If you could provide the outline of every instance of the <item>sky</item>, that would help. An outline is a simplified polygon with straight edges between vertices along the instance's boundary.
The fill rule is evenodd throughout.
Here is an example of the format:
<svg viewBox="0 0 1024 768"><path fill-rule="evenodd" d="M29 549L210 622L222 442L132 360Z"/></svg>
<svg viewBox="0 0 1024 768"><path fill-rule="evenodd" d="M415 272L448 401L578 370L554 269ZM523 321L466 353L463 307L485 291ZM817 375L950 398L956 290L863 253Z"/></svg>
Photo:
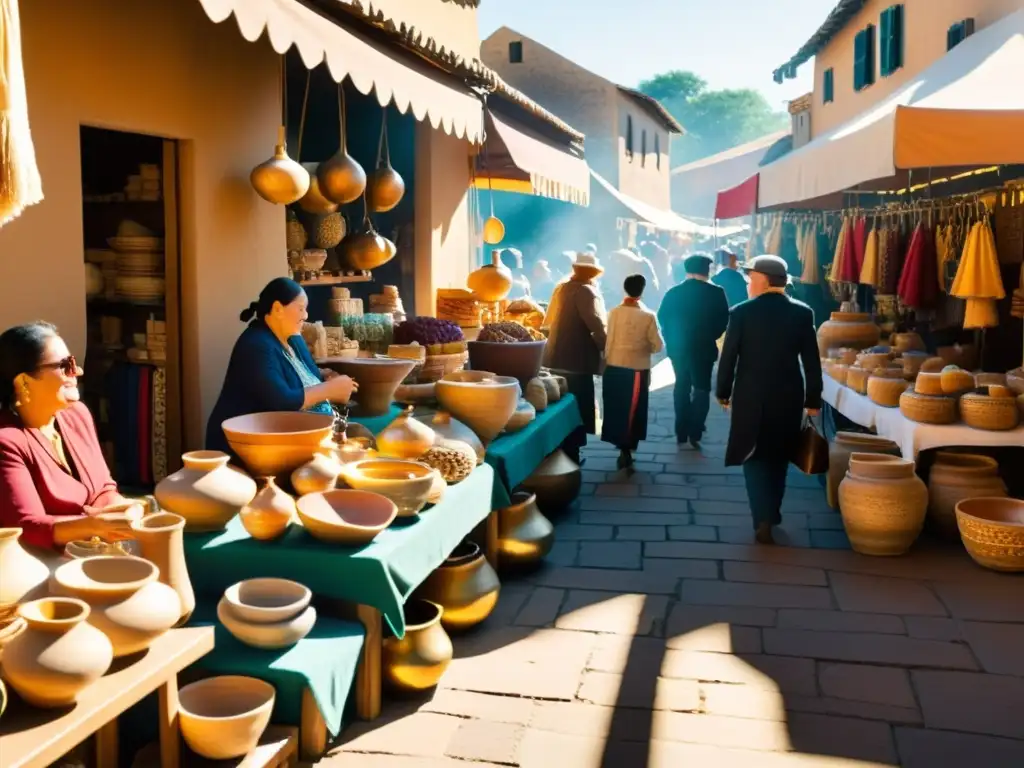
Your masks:
<svg viewBox="0 0 1024 768"><path fill-rule="evenodd" d="M774 108L783 109L788 101L812 90L813 67L810 62L800 69L798 78L777 86L772 79L772 71L794 54L821 25L838 0L481 0L478 14L481 39L505 25L539 42L595 72L622 85L635 86L643 79L671 69L691 70L706 80L712 88L752 88L760 91Z"/></svg>

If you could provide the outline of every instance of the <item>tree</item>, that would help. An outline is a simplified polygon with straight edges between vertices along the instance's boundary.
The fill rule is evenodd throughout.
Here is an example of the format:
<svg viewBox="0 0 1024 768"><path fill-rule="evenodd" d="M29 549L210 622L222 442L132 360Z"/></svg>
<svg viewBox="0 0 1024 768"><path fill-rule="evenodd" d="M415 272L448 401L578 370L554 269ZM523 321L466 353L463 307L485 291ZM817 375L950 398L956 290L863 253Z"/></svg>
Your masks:
<svg viewBox="0 0 1024 768"><path fill-rule="evenodd" d="M706 81L689 71L675 70L660 74L639 84L639 90L661 102L665 107L685 128L687 135L673 139L671 165L675 166L709 156L787 127L790 116L781 112L774 112L764 96L751 89L708 90Z"/></svg>

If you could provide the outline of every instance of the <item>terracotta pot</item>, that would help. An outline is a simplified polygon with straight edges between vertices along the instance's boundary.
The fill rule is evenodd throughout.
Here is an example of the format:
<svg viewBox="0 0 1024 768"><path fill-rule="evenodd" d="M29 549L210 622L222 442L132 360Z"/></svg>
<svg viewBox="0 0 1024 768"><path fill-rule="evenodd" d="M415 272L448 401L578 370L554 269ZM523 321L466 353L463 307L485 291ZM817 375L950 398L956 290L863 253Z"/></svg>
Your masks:
<svg viewBox="0 0 1024 768"><path fill-rule="evenodd" d="M433 446L435 439L435 435L433 430L413 417L413 408L409 407L376 436L378 453L383 457L413 460L419 459L425 452Z"/></svg>
<svg viewBox="0 0 1024 768"><path fill-rule="evenodd" d="M234 614L226 598L222 598L217 605L218 620L225 629L240 642L249 646L266 650L273 650L293 646L309 634L315 625L317 614L314 607L309 606L292 617L277 622L259 623L246 621Z"/></svg>
<svg viewBox="0 0 1024 768"><path fill-rule="evenodd" d="M474 341L468 342L470 368L474 370L490 371L497 375L510 377L518 380L524 390L530 380L538 376L547 340L536 341L509 343Z"/></svg>
<svg viewBox="0 0 1024 768"><path fill-rule="evenodd" d="M188 532L215 531L223 530L227 524L256 494L256 484L250 477L228 465L230 458L227 454L216 451L194 451L182 455L183 468L158 483L154 495L163 510L177 514L184 518Z"/></svg>
<svg viewBox="0 0 1024 768"><path fill-rule="evenodd" d="M955 510L958 526L962 540L969 554L979 565L993 570L1009 572L1024 572L1024 499L978 497L964 500L957 504Z"/></svg>
<svg viewBox="0 0 1024 768"><path fill-rule="evenodd" d="M338 451L325 449L318 453L308 462L292 472L290 479L293 488L299 497L312 493L325 492L335 488L341 471L341 463L338 459Z"/></svg>
<svg viewBox="0 0 1024 768"><path fill-rule="evenodd" d="M978 497L1007 497L1007 487L1000 477L996 460L987 456L945 452L939 452L931 469L928 480L929 501L927 519L944 538L955 540L960 538L955 511L956 505L963 500Z"/></svg>
<svg viewBox="0 0 1024 768"><path fill-rule="evenodd" d="M181 604L177 593L170 587L158 581L159 572L157 566L142 558L127 556L100 556L91 558L73 560L57 568L53 575L53 594L80 599L90 606L89 623L104 633L111 642L114 658L141 652L173 626L181 617Z"/></svg>
<svg viewBox="0 0 1024 768"><path fill-rule="evenodd" d="M438 411L430 422L435 434L435 444L444 447L451 447L447 444L453 441L457 443L468 444L476 454L478 465L484 462L485 456L485 447L474 431L464 424L451 416L447 411Z"/></svg>
<svg viewBox="0 0 1024 768"><path fill-rule="evenodd" d="M142 556L157 566L159 570L159 581L171 587L178 595L181 605L181 616L175 626L181 626L187 622L195 607L195 599L186 564L183 546L184 518L171 513L158 513L143 518L132 523L132 529L140 545Z"/></svg>
<svg viewBox="0 0 1024 768"><path fill-rule="evenodd" d="M416 515L426 503L437 474L436 470L422 463L404 460L382 459L369 459L363 461L346 464L341 475L342 480L353 489L372 492L390 499L398 509L398 517L411 517Z"/></svg>
<svg viewBox="0 0 1024 768"><path fill-rule="evenodd" d="M502 264L500 257L500 251L494 249L491 253L491 263L483 266L470 273L467 279L467 286L479 301L488 302L499 302L507 296L512 287L512 272Z"/></svg>
<svg viewBox="0 0 1024 768"><path fill-rule="evenodd" d="M343 375L347 375L356 380L359 386L352 409L354 415L369 416L380 416L388 412L394 399L396 389L416 365L416 361L403 359L381 358L328 358L317 362L323 366Z"/></svg>
<svg viewBox="0 0 1024 768"><path fill-rule="evenodd" d="M873 453L900 456L900 448L890 440L873 435L849 432L838 432L829 447L829 469L827 481L827 502L832 509L838 508L838 489L849 468L850 456L854 453Z"/></svg>
<svg viewBox="0 0 1024 768"><path fill-rule="evenodd" d="M0 528L0 621L10 620L16 614L19 603L35 599L46 595L46 584L50 574L49 568L42 562L22 548L19 542L22 532L22 528Z"/></svg>
<svg viewBox="0 0 1024 768"><path fill-rule="evenodd" d="M343 489L305 495L298 500L297 507L299 517L306 531L314 537L323 541L348 546L365 546L393 522L398 513L398 508L390 499L379 494L360 490Z"/></svg>
<svg viewBox="0 0 1024 768"><path fill-rule="evenodd" d="M436 389L438 401L442 408L469 426L485 446L499 434L514 412L520 396L520 386L515 378L497 376L484 371L462 371L447 375L437 382Z"/></svg>
<svg viewBox="0 0 1024 768"><path fill-rule="evenodd" d="M499 598L500 584L498 576L478 546L470 541L464 541L451 554L442 565L430 574L417 591L419 597L439 604L443 608L442 623L445 629L452 631L466 630L483 622L493 610Z"/></svg>
<svg viewBox="0 0 1024 768"><path fill-rule="evenodd" d="M334 429L335 416L326 414L282 411L250 414L229 419L221 425L232 451L240 457L252 474L258 477L276 476L289 473L310 460L322 447L329 446Z"/></svg>
<svg viewBox="0 0 1024 768"><path fill-rule="evenodd" d="M204 679L181 688L179 695L181 734L189 748L198 755L214 760L226 760L246 755L254 749L269 723L276 696L274 687L266 682L252 677L236 676L221 676Z"/></svg>
<svg viewBox="0 0 1024 768"><path fill-rule="evenodd" d="M382 665L384 679L394 688L405 691L420 691L435 687L453 658L453 645L441 622L443 610L440 605L425 600L411 599L404 607L406 625L404 638L388 637L383 640Z"/></svg>
<svg viewBox="0 0 1024 768"><path fill-rule="evenodd" d="M580 467L561 450L557 450L544 460L529 478L522 483L522 488L536 495L537 505L544 514L551 515L564 511L578 496L582 485L582 475Z"/></svg>
<svg viewBox="0 0 1024 768"><path fill-rule="evenodd" d="M826 356L830 348L845 348L864 349L877 344L880 338L881 331L868 314L833 312L830 319L821 325L817 333L819 350L822 357Z"/></svg>
<svg viewBox="0 0 1024 768"><path fill-rule="evenodd" d="M3 651L4 647L12 640L25 630L27 625L24 619L16 614L7 620L0 621L0 661L2 661Z"/></svg>
<svg viewBox="0 0 1024 768"><path fill-rule="evenodd" d="M901 359L904 372L908 377L916 377L924 363L929 359L928 353L913 351L907 351L902 355Z"/></svg>
<svg viewBox="0 0 1024 768"><path fill-rule="evenodd" d="M112 664L113 649L106 635L87 622L91 608L81 600L61 597L48 597L26 603L19 608L19 614L27 623L26 629L4 647L3 669L5 680L28 704L43 708L58 708L74 705L79 692L101 677Z"/></svg>
<svg viewBox="0 0 1024 768"><path fill-rule="evenodd" d="M923 527L928 501L928 494L926 486L915 473L914 462L898 458L875 454L854 453L851 457L849 471L839 487L839 504L845 530L854 550L863 554L883 556L900 555L909 550Z"/></svg>
<svg viewBox="0 0 1024 768"><path fill-rule="evenodd" d="M296 516L296 504L294 499L278 487L273 478L267 478L264 486L250 503L240 511L240 519L243 526L252 538L265 541L276 539L284 535Z"/></svg>
<svg viewBox="0 0 1024 768"><path fill-rule="evenodd" d="M523 567L537 564L550 552L555 539L554 526L538 509L536 494L527 492L519 491L512 494L512 505L498 510L498 540L499 562L501 566Z"/></svg>

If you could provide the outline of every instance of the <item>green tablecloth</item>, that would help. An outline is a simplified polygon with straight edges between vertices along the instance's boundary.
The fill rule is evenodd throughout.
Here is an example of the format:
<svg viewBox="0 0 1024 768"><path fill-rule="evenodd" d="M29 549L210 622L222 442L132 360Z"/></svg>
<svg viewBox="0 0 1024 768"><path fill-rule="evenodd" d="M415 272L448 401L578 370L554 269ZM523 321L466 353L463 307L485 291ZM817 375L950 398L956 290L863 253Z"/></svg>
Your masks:
<svg viewBox="0 0 1024 768"><path fill-rule="evenodd" d="M577 429L582 426L582 420L574 396L568 395L537 415L536 419L520 432L500 436L487 447L484 461L496 469L496 480L493 490L492 506L496 509L510 505L510 493L533 473L544 459L554 451Z"/></svg>
<svg viewBox="0 0 1024 768"><path fill-rule="evenodd" d="M397 636L404 636L403 604L411 593L491 511L491 492L494 482L494 470L487 464L480 466L465 480L448 488L441 503L420 513L419 517L409 522L396 522L368 545L360 548L347 548L318 541L299 526L293 526L285 536L273 542L260 542L248 536L237 517L232 520L225 531L211 534L185 534L185 550L190 576L196 593L217 600L228 586L247 578L270 577L292 579L305 585L318 595L368 605L380 610L391 629Z"/></svg>
<svg viewBox="0 0 1024 768"><path fill-rule="evenodd" d="M351 416L349 420L363 425L375 435L379 434L382 431L404 411L407 406L402 405L394 402L388 412L384 415L371 417Z"/></svg>
<svg viewBox="0 0 1024 768"><path fill-rule="evenodd" d="M217 622L214 602L199 603L189 626L216 626L214 650L195 663L195 667L219 675L244 675L258 678L273 684L277 692L272 722L297 726L301 725L301 705L304 688L309 687L332 737L340 733L347 702L352 689L365 636L364 627L358 622L337 620L320 616L310 634L296 645L282 650L263 650L242 644Z"/></svg>

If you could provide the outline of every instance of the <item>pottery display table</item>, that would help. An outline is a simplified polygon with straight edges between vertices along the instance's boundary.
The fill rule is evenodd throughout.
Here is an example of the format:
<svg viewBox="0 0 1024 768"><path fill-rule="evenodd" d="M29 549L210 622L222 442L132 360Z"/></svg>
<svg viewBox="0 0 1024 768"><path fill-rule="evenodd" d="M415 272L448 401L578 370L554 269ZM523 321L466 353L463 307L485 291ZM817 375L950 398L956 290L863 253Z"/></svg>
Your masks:
<svg viewBox="0 0 1024 768"><path fill-rule="evenodd" d="M208 627L173 629L156 640L142 658L126 657L116 660L108 673L79 694L77 705L70 709L47 710L30 707L13 696L10 705L0 721L0 764L5 768L34 768L54 762L92 734L96 734L96 765L100 768L118 768L118 716L155 690L159 692L160 730L160 765L164 768L177 767L180 762L180 745L178 721L178 673L211 651L214 645L214 631Z"/></svg>

